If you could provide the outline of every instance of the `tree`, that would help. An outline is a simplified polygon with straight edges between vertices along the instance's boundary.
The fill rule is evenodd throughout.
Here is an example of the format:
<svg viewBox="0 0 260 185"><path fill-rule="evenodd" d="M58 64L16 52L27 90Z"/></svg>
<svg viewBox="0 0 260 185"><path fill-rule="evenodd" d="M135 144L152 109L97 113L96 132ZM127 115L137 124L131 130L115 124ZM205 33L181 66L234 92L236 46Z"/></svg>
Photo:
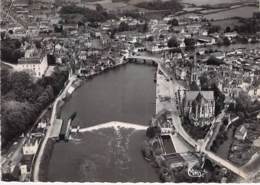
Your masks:
<svg viewBox="0 0 260 185"><path fill-rule="evenodd" d="M231 44L231 43L228 37L224 37L223 42L223 44L227 46Z"/></svg>
<svg viewBox="0 0 260 185"><path fill-rule="evenodd" d="M96 4L96 11L99 12L104 12L105 11L102 5L98 4Z"/></svg>
<svg viewBox="0 0 260 185"><path fill-rule="evenodd" d="M149 138L153 138L161 133L161 131L160 127L156 126L152 126L154 127L148 127L146 132L146 136Z"/></svg>
<svg viewBox="0 0 260 185"><path fill-rule="evenodd" d="M224 107L225 95L221 93L221 92L216 85L217 84L214 84L212 90L214 91L215 107L215 115L218 115L220 112L221 114L221 112Z"/></svg>
<svg viewBox="0 0 260 185"><path fill-rule="evenodd" d="M153 36L149 36L147 39L147 41L151 42L154 41L154 37Z"/></svg>
<svg viewBox="0 0 260 185"><path fill-rule="evenodd" d="M193 91L199 91L200 89L196 82L194 81L193 81L190 86L190 90Z"/></svg>
<svg viewBox="0 0 260 185"><path fill-rule="evenodd" d="M11 83L11 78L10 80L11 75L10 70L9 70L6 68L1 68L1 94L2 96L6 94L9 90L10 92L11 86L12 88Z"/></svg>
<svg viewBox="0 0 260 185"><path fill-rule="evenodd" d="M43 109L49 105L54 98L64 86L64 84L68 77L68 72L56 70L50 77L44 77L36 82L32 79L30 75L24 72L11 72L7 69L2 68L1 71L1 80L4 80L5 82L2 81L2 88L4 85L5 89L1 89L3 93L1 99L1 113L2 143L2 147L5 147L7 143L27 130L32 124Z"/></svg>
<svg viewBox="0 0 260 185"><path fill-rule="evenodd" d="M149 30L148 24L149 23L145 22L142 28L142 32L145 33Z"/></svg>
<svg viewBox="0 0 260 185"><path fill-rule="evenodd" d="M214 26L210 26L208 30L208 32L209 34L214 33L219 33L221 29L222 28L218 25L212 25Z"/></svg>
<svg viewBox="0 0 260 185"><path fill-rule="evenodd" d="M168 41L167 45L168 45L169 48L178 47L179 45L178 41L177 41L176 37L171 37Z"/></svg>
<svg viewBox="0 0 260 185"><path fill-rule="evenodd" d="M158 1L141 2L135 5L136 6L140 8L142 8L150 10L171 10L172 12L176 12L182 9L182 4L177 0L166 1L156 0Z"/></svg>
<svg viewBox="0 0 260 185"><path fill-rule="evenodd" d="M111 39L114 39L115 38L116 30L117 29L112 29L110 36Z"/></svg>
<svg viewBox="0 0 260 185"><path fill-rule="evenodd" d="M185 38L184 42L185 44L187 49L189 50L193 50L195 47L195 43L196 43L195 39L191 38Z"/></svg>
<svg viewBox="0 0 260 185"><path fill-rule="evenodd" d="M207 65L219 65L223 64L222 60L215 57L216 56L211 55L207 61Z"/></svg>
<svg viewBox="0 0 260 185"><path fill-rule="evenodd" d="M125 31L129 31L129 25L125 22L121 22L118 28L118 31L121 32Z"/></svg>
<svg viewBox="0 0 260 185"><path fill-rule="evenodd" d="M231 32L231 29L228 25L225 30L225 32Z"/></svg>
<svg viewBox="0 0 260 185"><path fill-rule="evenodd" d="M173 26L179 26L179 23L177 19L173 19L169 21L168 24L172 25Z"/></svg>

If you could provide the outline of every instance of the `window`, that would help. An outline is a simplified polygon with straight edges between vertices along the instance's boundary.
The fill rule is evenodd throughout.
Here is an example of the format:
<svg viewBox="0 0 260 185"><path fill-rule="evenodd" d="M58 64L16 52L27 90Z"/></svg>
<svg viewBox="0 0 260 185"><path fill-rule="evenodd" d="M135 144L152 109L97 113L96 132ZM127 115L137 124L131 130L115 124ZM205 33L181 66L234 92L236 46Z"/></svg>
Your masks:
<svg viewBox="0 0 260 185"><path fill-rule="evenodd" d="M205 106L202 106L202 115L206 114L205 113Z"/></svg>

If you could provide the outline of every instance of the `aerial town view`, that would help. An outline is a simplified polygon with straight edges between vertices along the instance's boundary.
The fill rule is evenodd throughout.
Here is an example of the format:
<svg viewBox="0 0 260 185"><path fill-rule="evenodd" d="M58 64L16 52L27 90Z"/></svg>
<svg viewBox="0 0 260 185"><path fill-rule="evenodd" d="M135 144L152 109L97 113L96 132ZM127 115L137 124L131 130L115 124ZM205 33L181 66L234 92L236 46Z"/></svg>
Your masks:
<svg viewBox="0 0 260 185"><path fill-rule="evenodd" d="M260 183L260 1L256 0L1 0L0 22L1 44L1 181L38 182L128 182L222 183Z"/></svg>

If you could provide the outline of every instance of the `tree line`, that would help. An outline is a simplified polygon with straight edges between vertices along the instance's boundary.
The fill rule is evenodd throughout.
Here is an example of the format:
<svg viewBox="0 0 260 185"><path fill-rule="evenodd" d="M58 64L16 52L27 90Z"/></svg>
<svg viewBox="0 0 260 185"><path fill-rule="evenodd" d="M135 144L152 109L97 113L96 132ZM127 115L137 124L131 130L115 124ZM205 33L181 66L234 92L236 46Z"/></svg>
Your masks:
<svg viewBox="0 0 260 185"><path fill-rule="evenodd" d="M158 0L156 1L146 2L142 2L135 5L136 6L140 8L142 8L152 10L171 10L172 12L176 12L181 10L182 8L182 7L181 3L177 0L173 0L167 1Z"/></svg>
<svg viewBox="0 0 260 185"><path fill-rule="evenodd" d="M110 14L109 15L101 5L97 5L96 10L88 9L90 8L79 7L74 5L70 5L68 6L63 6L60 11L59 13L62 15L71 14L79 14L84 16L83 19L84 22L88 21L91 22L103 22L110 19L114 18L114 15Z"/></svg>
<svg viewBox="0 0 260 185"><path fill-rule="evenodd" d="M21 43L18 39L5 39L1 41L1 60L11 63L16 64L18 63L18 59L24 56L24 53L20 51Z"/></svg>

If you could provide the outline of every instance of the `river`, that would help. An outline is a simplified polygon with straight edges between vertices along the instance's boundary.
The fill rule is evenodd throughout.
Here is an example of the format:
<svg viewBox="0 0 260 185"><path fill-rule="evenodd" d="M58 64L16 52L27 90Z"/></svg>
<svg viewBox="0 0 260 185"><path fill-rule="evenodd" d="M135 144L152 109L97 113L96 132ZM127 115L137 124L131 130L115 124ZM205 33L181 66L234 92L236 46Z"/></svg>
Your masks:
<svg viewBox="0 0 260 185"><path fill-rule="evenodd" d="M47 181L78 182L159 182L158 175L153 167L142 158L141 151L141 147L142 143L145 138L145 130L136 130L133 128L126 129L122 128L116 130L112 128L107 128L94 131L82 133L74 136L72 140L67 143L61 142L55 144L51 157L49 165ZM73 126L79 125L83 128L111 121L119 121L128 122L136 124L147 125L151 118L155 112L155 85L153 78L156 68L151 66L132 64L128 64L112 71L102 74L87 81L76 91L65 105L62 111L62 117L67 118L76 110L77 116L73 122Z"/></svg>

